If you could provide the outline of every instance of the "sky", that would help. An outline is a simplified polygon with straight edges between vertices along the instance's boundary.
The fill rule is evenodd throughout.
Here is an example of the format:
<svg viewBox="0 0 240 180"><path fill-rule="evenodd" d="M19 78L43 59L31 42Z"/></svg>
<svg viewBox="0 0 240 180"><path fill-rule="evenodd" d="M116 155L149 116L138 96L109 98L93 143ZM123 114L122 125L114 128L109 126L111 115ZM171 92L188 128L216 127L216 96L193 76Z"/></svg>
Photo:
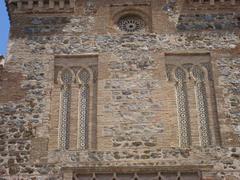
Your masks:
<svg viewBox="0 0 240 180"><path fill-rule="evenodd" d="M0 55L6 55L7 53L7 46L9 30L9 21L7 11L6 9L5 2L4 0L0 0Z"/></svg>

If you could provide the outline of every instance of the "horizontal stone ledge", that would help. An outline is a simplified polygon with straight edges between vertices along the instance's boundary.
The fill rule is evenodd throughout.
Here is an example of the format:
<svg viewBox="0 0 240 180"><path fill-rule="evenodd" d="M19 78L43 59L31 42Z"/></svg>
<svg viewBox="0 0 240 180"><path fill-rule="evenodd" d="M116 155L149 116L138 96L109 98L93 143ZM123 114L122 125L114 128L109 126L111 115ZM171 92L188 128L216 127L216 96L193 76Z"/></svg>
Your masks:
<svg viewBox="0 0 240 180"><path fill-rule="evenodd" d="M65 171L77 171L87 173L93 173L91 172L99 173L97 172L106 173L115 173L113 172L122 173L133 173L138 172L136 173L143 172L153 173L156 172L170 172L168 171L175 172L179 171L182 172L190 172L207 171L213 169L213 165L188 165L174 166L169 165L163 166L120 166L114 166L108 165L110 166L96 166L76 167L62 167L62 170Z"/></svg>
<svg viewBox="0 0 240 180"><path fill-rule="evenodd" d="M56 58L75 58L90 57L97 57L100 55L97 53L83 53L81 54L57 54L53 56Z"/></svg>
<svg viewBox="0 0 240 180"><path fill-rule="evenodd" d="M198 55L203 56L209 56L210 54L210 52L206 51L192 50L194 51L171 51L163 53L166 55L164 56L200 56Z"/></svg>

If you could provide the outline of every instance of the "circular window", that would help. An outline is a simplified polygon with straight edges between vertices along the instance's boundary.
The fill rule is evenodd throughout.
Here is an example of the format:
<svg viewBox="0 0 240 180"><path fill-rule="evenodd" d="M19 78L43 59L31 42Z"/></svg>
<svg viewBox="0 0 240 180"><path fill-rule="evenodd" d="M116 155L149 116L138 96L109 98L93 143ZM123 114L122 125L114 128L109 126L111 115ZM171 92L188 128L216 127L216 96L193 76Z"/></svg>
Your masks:
<svg viewBox="0 0 240 180"><path fill-rule="evenodd" d="M145 25L145 24L144 20L140 17L136 15L126 15L128 16L121 17L118 21L118 26L121 31L130 32L134 32L139 31L144 29Z"/></svg>

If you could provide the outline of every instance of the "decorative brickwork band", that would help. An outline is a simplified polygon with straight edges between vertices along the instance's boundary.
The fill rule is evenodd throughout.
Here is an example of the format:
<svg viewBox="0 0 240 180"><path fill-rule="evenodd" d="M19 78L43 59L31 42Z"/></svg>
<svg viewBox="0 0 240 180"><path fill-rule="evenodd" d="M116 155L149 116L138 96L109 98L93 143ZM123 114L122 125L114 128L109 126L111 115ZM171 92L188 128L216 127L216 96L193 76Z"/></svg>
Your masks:
<svg viewBox="0 0 240 180"><path fill-rule="evenodd" d="M231 5L235 5L239 3L239 0L229 0L231 1L225 0L219 0L221 1L215 0L193 0L189 1L191 4L200 5L209 5L207 6L211 5L209 6L217 5L221 3L221 4L226 6Z"/></svg>
<svg viewBox="0 0 240 180"><path fill-rule="evenodd" d="M79 133L78 138L79 142L78 144L78 148L83 150L88 148L88 130L89 112L89 97L90 93L89 84L90 76L89 72L85 69L82 69L79 74L79 78L81 82L80 93L80 103L79 108L80 106L79 129Z"/></svg>
<svg viewBox="0 0 240 180"><path fill-rule="evenodd" d="M31 11L36 11L40 12L49 11L60 11L69 10L73 10L75 4L75 0L37 0L7 0L7 3L13 7L15 7L16 12Z"/></svg>
<svg viewBox="0 0 240 180"><path fill-rule="evenodd" d="M70 117L71 99L71 84L73 81L73 76L70 70L66 70L62 72L61 77L62 86L61 99L60 123L59 138L59 145L60 149L68 149L69 147L69 125Z"/></svg>
<svg viewBox="0 0 240 180"><path fill-rule="evenodd" d="M177 82L176 85L176 92L177 102L177 106L179 129L179 137L180 147L181 147L185 148L190 146L191 142L190 141L190 135L189 116L188 102L187 93L187 89L185 81L186 81L186 74L184 70L178 67L175 71L175 78Z"/></svg>
<svg viewBox="0 0 240 180"><path fill-rule="evenodd" d="M194 66L192 69L192 76L193 76L195 80L195 85L196 99L197 103L196 101L198 111L199 121L200 139L201 146L207 146L211 144L210 140L209 129L209 121L207 97L206 89L204 81L205 77L204 76L204 71L198 66Z"/></svg>
<svg viewBox="0 0 240 180"><path fill-rule="evenodd" d="M77 172L73 174L73 180L119 180L157 180L164 179L162 180L178 179L184 179L195 180L199 180L201 175L199 172L187 172L189 173L177 171L169 172L124 172L126 173L110 172L110 170L107 174L104 170L104 172L93 172L85 174L77 173Z"/></svg>

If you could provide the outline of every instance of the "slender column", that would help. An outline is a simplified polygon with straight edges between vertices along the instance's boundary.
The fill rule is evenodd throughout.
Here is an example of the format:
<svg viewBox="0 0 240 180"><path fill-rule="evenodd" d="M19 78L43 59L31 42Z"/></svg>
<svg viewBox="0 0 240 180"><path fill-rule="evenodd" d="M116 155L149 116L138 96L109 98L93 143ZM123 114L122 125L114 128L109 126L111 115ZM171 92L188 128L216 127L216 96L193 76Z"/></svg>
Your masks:
<svg viewBox="0 0 240 180"><path fill-rule="evenodd" d="M177 108L178 115L179 133L179 141L180 147L181 147L185 148L190 146L191 142L190 141L190 133L189 116L189 112L187 94L187 90L185 81L186 79L186 74L184 70L178 67L175 71L176 86L176 90Z"/></svg>
<svg viewBox="0 0 240 180"><path fill-rule="evenodd" d="M38 6L39 8L43 8L44 4L43 5L43 0L39 0L38 2Z"/></svg>
<svg viewBox="0 0 240 180"><path fill-rule="evenodd" d="M209 120L208 109L207 96L206 89L204 81L204 74L203 70L199 67L198 66L194 66L192 70L192 74L195 80L195 85L196 101L199 119L199 124L200 138L200 142L201 146L208 146L212 143L210 141L209 126Z"/></svg>
<svg viewBox="0 0 240 180"><path fill-rule="evenodd" d="M49 8L52 9L53 9L55 4L54 5L54 0L49 0Z"/></svg>
<svg viewBox="0 0 240 180"><path fill-rule="evenodd" d="M74 8L75 1L74 0L70 0L70 8Z"/></svg>
<svg viewBox="0 0 240 180"><path fill-rule="evenodd" d="M79 78L81 82L80 93L79 112L79 127L78 144L78 148L83 150L88 148L88 137L89 111L89 96L90 94L89 89L89 85L90 75L88 71L84 69L82 70L81 70L79 74Z"/></svg>
<svg viewBox="0 0 240 180"><path fill-rule="evenodd" d="M64 0L60 0L59 3L59 8L62 9L64 8Z"/></svg>
<svg viewBox="0 0 240 180"><path fill-rule="evenodd" d="M61 102L60 122L59 139L59 145L60 149L64 150L69 148L69 128L71 101L71 89L72 77L73 79L71 72L68 70L67 70L63 72L61 77L62 83Z"/></svg>
<svg viewBox="0 0 240 180"><path fill-rule="evenodd" d="M26 8L31 9L33 8L33 0L28 0L28 7Z"/></svg>

